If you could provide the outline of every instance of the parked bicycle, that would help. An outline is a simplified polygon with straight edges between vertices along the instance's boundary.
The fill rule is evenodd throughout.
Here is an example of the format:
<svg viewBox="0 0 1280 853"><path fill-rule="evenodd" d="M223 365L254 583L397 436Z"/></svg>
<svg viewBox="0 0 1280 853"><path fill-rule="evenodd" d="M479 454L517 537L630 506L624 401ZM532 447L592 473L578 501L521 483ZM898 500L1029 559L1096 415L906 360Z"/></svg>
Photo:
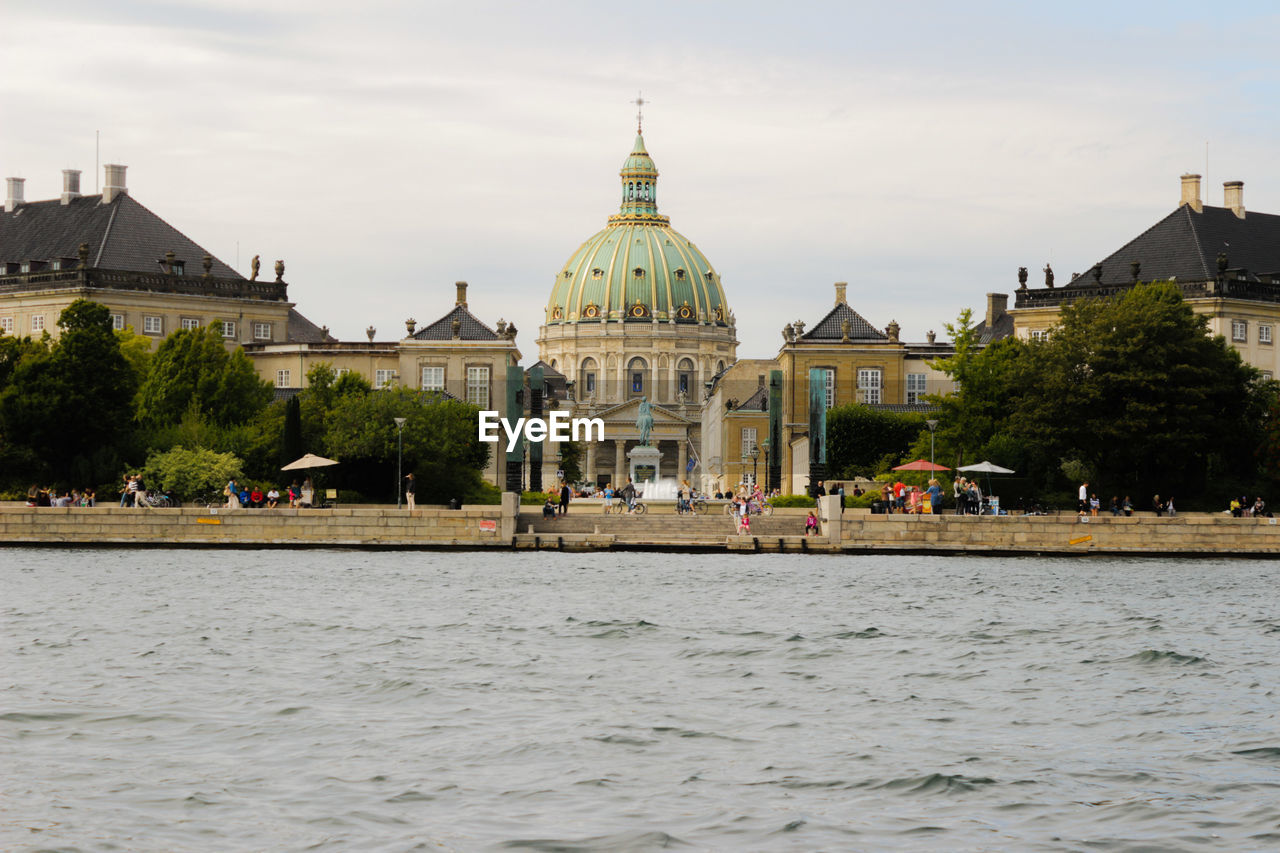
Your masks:
<svg viewBox="0 0 1280 853"><path fill-rule="evenodd" d="M153 508L177 508L181 506L181 502L169 491L161 492L149 492L144 500L146 506Z"/></svg>
<svg viewBox="0 0 1280 853"><path fill-rule="evenodd" d="M766 501L747 500L747 506L748 514L767 517L771 517L775 508ZM737 514L737 504L733 502L725 503L725 515L734 516Z"/></svg>

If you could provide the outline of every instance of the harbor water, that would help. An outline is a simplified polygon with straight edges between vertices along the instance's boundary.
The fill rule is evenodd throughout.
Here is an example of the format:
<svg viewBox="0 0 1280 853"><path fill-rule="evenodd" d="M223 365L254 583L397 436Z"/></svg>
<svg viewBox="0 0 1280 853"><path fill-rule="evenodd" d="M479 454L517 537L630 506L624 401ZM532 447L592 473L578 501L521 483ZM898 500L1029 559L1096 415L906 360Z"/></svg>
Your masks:
<svg viewBox="0 0 1280 853"><path fill-rule="evenodd" d="M677 554L11 549L0 551L0 845L4 851L549 851L749 850L1128 851L1280 849L1280 619L1276 563L1271 561Z"/></svg>

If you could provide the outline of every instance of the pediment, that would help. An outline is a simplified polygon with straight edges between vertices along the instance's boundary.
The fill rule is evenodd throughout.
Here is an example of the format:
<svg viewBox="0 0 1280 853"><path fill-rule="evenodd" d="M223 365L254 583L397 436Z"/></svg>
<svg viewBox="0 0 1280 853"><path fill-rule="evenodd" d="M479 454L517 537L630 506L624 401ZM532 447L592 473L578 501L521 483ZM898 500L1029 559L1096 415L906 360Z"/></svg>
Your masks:
<svg viewBox="0 0 1280 853"><path fill-rule="evenodd" d="M602 419L606 422L625 423L634 424L638 416L640 399L634 399L603 410L593 415ZM650 403L650 412L653 418L655 427L665 424L686 427L698 423L682 416L658 404Z"/></svg>

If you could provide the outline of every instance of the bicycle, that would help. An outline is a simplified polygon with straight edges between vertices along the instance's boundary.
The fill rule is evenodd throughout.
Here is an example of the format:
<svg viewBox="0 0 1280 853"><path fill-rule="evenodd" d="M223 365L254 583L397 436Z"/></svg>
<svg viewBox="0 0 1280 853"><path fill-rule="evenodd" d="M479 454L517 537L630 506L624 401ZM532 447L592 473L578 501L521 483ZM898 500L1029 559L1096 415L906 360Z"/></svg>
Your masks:
<svg viewBox="0 0 1280 853"><path fill-rule="evenodd" d="M647 506L643 503L638 498L630 508L630 512L637 515L644 515L647 511ZM618 500L611 511L615 514L627 514L629 510L626 500Z"/></svg>
<svg viewBox="0 0 1280 853"><path fill-rule="evenodd" d="M747 503L748 514L767 517L773 516L774 507L766 501L757 503L758 502L749 500ZM737 516L737 504L730 502L725 505L725 514L731 516Z"/></svg>

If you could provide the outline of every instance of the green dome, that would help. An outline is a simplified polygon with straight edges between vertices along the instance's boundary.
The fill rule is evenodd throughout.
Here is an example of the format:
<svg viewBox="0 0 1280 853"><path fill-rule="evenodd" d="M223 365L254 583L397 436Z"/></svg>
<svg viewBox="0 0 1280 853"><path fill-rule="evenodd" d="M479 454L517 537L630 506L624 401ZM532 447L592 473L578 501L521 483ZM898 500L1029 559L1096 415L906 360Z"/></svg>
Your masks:
<svg viewBox="0 0 1280 853"><path fill-rule="evenodd" d="M610 217L608 226L584 242L563 267L556 280L547 309L548 325L618 320L645 322L709 323L726 327L729 313L719 276L698 247L670 227L668 218L657 213L656 198L657 168L646 150L641 134L621 170L622 198L620 213Z"/></svg>

